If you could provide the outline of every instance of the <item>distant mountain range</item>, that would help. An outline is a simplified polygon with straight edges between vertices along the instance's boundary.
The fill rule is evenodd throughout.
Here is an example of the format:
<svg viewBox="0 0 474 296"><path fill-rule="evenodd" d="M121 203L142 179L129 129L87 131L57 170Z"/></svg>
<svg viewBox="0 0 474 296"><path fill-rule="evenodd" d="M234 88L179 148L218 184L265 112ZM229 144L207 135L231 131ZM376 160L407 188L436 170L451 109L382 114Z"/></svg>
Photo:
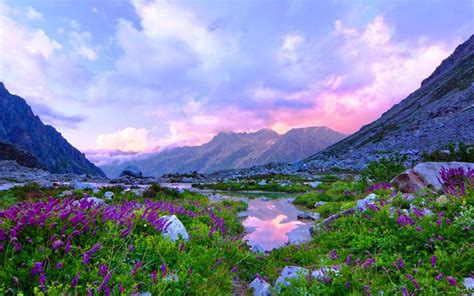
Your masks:
<svg viewBox="0 0 474 296"><path fill-rule="evenodd" d="M17 162L39 167L53 173L65 173L84 174L101 176L105 176L103 172L97 167L86 159L84 155L65 140L60 133L55 130L52 126L44 125L40 118L33 113L31 108L24 99L18 96L10 94L1 81L0 83L0 144L0 159L6 159L17 160Z"/></svg>
<svg viewBox="0 0 474 296"><path fill-rule="evenodd" d="M458 46L452 54L440 64L432 74L422 82L420 88L411 94L398 104L393 106L378 119L345 139L308 158L303 162L305 166L321 167L330 166L355 167L359 164L364 164L378 155L397 152L414 157L418 156L424 151L431 151L442 148L449 143L457 143L474 144L474 34L464 43Z"/></svg>
<svg viewBox="0 0 474 296"><path fill-rule="evenodd" d="M299 160L319 151L344 138L345 135L325 127L309 127L305 128L295 128L282 135L268 129L264 129L251 133L220 132L209 142L199 146L175 148L116 164L105 165L100 168L110 177L115 177L119 175L122 169L129 165L136 165L145 175L158 176L168 173L184 173L194 171L209 173L221 170L243 168L266 164L272 162L291 162Z"/></svg>

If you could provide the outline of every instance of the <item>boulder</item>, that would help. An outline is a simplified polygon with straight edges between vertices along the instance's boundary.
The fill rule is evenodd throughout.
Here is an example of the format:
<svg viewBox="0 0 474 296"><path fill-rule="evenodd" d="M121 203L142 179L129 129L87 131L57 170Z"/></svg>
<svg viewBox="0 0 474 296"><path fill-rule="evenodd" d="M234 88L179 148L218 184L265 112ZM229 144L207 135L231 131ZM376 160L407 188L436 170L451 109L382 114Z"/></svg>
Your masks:
<svg viewBox="0 0 474 296"><path fill-rule="evenodd" d="M285 266L275 283L277 289L279 292L281 285L288 286L291 284L291 279L296 279L302 276L308 277L309 271L304 268L296 266ZM323 267L318 270L312 271L311 276L315 279L321 281L326 281L330 273L338 275L338 268L335 267L331 268Z"/></svg>
<svg viewBox="0 0 474 296"><path fill-rule="evenodd" d="M108 191L104 193L104 197L106 200L110 200L114 197L114 193L110 191Z"/></svg>
<svg viewBox="0 0 474 296"><path fill-rule="evenodd" d="M315 188L316 188L321 184L323 183L319 181L315 181L313 182L305 182L305 184L310 186L310 187L314 189Z"/></svg>
<svg viewBox="0 0 474 296"><path fill-rule="evenodd" d="M393 178L391 181L392 185L402 192L407 193L413 193L426 188L430 188L436 191L442 190L442 185L439 180L440 172L441 168L456 168L461 167L468 171L470 169L474 170L474 163L458 162L425 162L417 165L411 169L409 169Z"/></svg>
<svg viewBox="0 0 474 296"><path fill-rule="evenodd" d="M128 166L121 172L120 177L130 177L139 178L143 178L143 174L142 173L137 167L132 165L133 166Z"/></svg>
<svg viewBox="0 0 474 296"><path fill-rule="evenodd" d="M315 203L314 206L316 208L317 208L324 205L325 204L327 203L324 201L319 201Z"/></svg>
<svg viewBox="0 0 474 296"><path fill-rule="evenodd" d="M355 210L356 209L363 211L367 209L368 205L373 203L377 198L377 195L374 193L370 193L366 198L359 200L357 200L357 205L355 206Z"/></svg>
<svg viewBox="0 0 474 296"><path fill-rule="evenodd" d="M69 187L73 188L75 190L82 190L89 189L93 189L97 186L92 185L94 184L83 182L77 181L75 180L70 182Z"/></svg>
<svg viewBox="0 0 474 296"><path fill-rule="evenodd" d="M317 220L321 219L320 218L320 213L306 212L301 211L297 213L297 218L300 219Z"/></svg>
<svg viewBox="0 0 474 296"><path fill-rule="evenodd" d="M72 204L77 205L82 201L92 202L94 206L96 206L105 205L105 201L102 199L94 197L86 197L81 199L78 201L76 201Z"/></svg>
<svg viewBox="0 0 474 296"><path fill-rule="evenodd" d="M67 191L63 191L59 196L61 198L69 197L73 195L75 193L71 190L65 190Z"/></svg>
<svg viewBox="0 0 474 296"><path fill-rule="evenodd" d="M474 278L472 277L468 277L464 279L464 284L463 282L465 289L469 291L474 290Z"/></svg>
<svg viewBox="0 0 474 296"><path fill-rule="evenodd" d="M172 216L164 216L161 218L166 220L165 225L163 232L164 236L169 238L173 241L179 240L181 236L182 240L187 240L189 239L189 235L181 221L174 215L170 215Z"/></svg>
<svg viewBox="0 0 474 296"><path fill-rule="evenodd" d="M261 278L260 277L256 277L249 285L249 288L253 289L253 295L256 296L268 296L272 295L271 290L271 288L269 284Z"/></svg>

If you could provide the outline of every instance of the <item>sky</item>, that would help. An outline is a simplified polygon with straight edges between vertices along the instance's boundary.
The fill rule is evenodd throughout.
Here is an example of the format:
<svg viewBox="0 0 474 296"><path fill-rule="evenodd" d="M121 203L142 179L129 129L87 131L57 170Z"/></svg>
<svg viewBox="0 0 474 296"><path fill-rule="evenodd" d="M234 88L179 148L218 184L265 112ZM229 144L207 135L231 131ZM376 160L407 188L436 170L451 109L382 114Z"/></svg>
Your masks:
<svg viewBox="0 0 474 296"><path fill-rule="evenodd" d="M351 0L176 0L104 0L100 1L82 0L0 0L0 79L10 92L22 96L45 123L53 125L68 141L98 163L112 155L129 155L139 152L149 152L176 146L203 144L220 131L255 131L262 128L271 128L280 133L296 127L325 126L349 134L378 118L382 113L418 88L421 82L461 43L474 33L474 0L401 0L373 1Z"/></svg>

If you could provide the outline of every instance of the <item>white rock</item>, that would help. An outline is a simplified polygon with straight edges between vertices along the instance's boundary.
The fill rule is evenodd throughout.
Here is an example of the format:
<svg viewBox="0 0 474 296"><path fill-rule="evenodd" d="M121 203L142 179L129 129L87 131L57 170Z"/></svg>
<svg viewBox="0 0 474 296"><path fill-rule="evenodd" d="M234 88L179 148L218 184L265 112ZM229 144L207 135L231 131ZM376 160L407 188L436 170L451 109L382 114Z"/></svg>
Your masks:
<svg viewBox="0 0 474 296"><path fill-rule="evenodd" d="M257 183L261 186L263 186L267 185L267 181L266 180L262 180Z"/></svg>
<svg viewBox="0 0 474 296"><path fill-rule="evenodd" d="M317 208L327 203L324 201L319 201L315 203L314 206L316 208Z"/></svg>
<svg viewBox="0 0 474 296"><path fill-rule="evenodd" d="M104 197L106 200L110 200L114 197L114 193L110 191L108 191L104 193Z"/></svg>
<svg viewBox="0 0 474 296"><path fill-rule="evenodd" d="M377 199L377 195L374 193L370 193L366 198L359 200L357 200L357 204L355 208L362 211L366 210L369 204L371 204Z"/></svg>
<svg viewBox="0 0 474 296"><path fill-rule="evenodd" d="M297 213L297 218L302 219L319 220L320 218L320 213L306 212L301 211Z"/></svg>
<svg viewBox="0 0 474 296"><path fill-rule="evenodd" d="M181 221L174 215L170 215L172 216L163 216L162 218L166 220L164 229L163 234L164 236L169 238L174 241L179 240L180 236L183 240L187 240L189 239L189 235Z"/></svg>
<svg viewBox="0 0 474 296"><path fill-rule="evenodd" d="M474 163L458 162L425 162L417 165L413 168L406 171L398 175L392 179L391 183L403 192L415 192L427 188L431 188L437 191L442 190L442 185L439 180L439 173L442 168L457 168L461 167L465 170L474 169Z"/></svg>
<svg viewBox="0 0 474 296"><path fill-rule="evenodd" d="M270 286L267 282L263 280L258 277L257 277L249 284L249 288L252 288L253 290L253 295L256 296L268 296L272 295Z"/></svg>
<svg viewBox="0 0 474 296"><path fill-rule="evenodd" d="M307 276L308 274L308 270L304 268L296 266L285 266L275 283L275 286L277 286L277 289L280 290L280 285L290 286L290 280L299 278L301 276Z"/></svg>
<svg viewBox="0 0 474 296"><path fill-rule="evenodd" d="M75 190L79 190L92 189L96 188L96 186L94 186L90 183L88 183L77 181L74 181L70 182L69 186Z"/></svg>
<svg viewBox="0 0 474 296"><path fill-rule="evenodd" d="M61 198L72 196L75 193L71 190L65 190L67 191L63 191L59 196Z"/></svg>
<svg viewBox="0 0 474 296"><path fill-rule="evenodd" d="M312 188L317 188L321 183L322 185L322 182L316 181L312 182L305 182L304 184L308 185Z"/></svg>
<svg viewBox="0 0 474 296"><path fill-rule="evenodd" d="M87 198L83 198L78 201L76 201L72 204L76 205L80 205L78 204L82 201L93 202L94 206L105 205L105 201L102 199L94 197L85 197Z"/></svg>
<svg viewBox="0 0 474 296"><path fill-rule="evenodd" d="M470 290L474 290L474 279L473 277L469 277L464 279L464 285L465 289Z"/></svg>

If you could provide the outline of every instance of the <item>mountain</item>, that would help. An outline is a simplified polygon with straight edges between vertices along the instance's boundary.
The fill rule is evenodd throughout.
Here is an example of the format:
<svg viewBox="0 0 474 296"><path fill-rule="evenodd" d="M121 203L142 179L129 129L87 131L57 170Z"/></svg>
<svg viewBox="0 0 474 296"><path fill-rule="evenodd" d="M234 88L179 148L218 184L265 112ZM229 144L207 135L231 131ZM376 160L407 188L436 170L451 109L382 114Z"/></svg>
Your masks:
<svg viewBox="0 0 474 296"><path fill-rule="evenodd" d="M141 169L145 175L160 176L167 173L184 173L194 171L208 173L223 170L249 167L274 162L292 162L308 156L342 139L345 135L324 127L295 128L282 135L268 129L263 129L253 133L246 133L222 132L218 134L209 142L199 146L174 148L118 164L105 165L101 167L108 176L115 177L119 175L122 169L129 165L134 165Z"/></svg>
<svg viewBox="0 0 474 296"><path fill-rule="evenodd" d="M303 161L305 167L323 167L336 165L344 167L356 167L366 163L379 155L395 152L406 155L410 158L416 158L424 151L431 151L442 148L449 143L457 143L474 144L474 34L464 43L458 46L452 54L440 64L432 74L422 82L420 88L399 103L391 108L378 119L370 124L363 127L357 132L337 143Z"/></svg>
<svg viewBox="0 0 474 296"><path fill-rule="evenodd" d="M65 140L60 133L55 130L52 126L44 125L38 116L33 113L31 108L24 99L18 96L10 94L1 81L0 84L0 142L12 145L17 149L27 152L33 156L39 161L40 167L45 169L53 173L66 173L83 174L105 176L103 172L93 164L87 160L84 155ZM6 154L7 149L12 152L13 146L4 146L6 148L2 154Z"/></svg>

